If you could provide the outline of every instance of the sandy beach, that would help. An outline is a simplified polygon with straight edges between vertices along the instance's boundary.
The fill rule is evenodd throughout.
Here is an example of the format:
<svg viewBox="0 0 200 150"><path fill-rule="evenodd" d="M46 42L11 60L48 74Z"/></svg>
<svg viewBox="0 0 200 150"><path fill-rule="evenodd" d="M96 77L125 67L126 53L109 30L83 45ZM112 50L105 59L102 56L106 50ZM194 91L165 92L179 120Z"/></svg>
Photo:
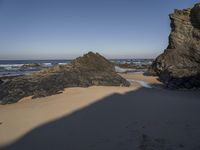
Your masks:
<svg viewBox="0 0 200 150"><path fill-rule="evenodd" d="M200 1L195 0L181 1L149 1L131 0L127 1L119 0L97 0L78 0L74 1L54 0L47 1L43 0L0 0L0 16L1 20L0 29L0 129L0 150L200 150L200 23Z"/></svg>
<svg viewBox="0 0 200 150"><path fill-rule="evenodd" d="M118 150L136 150L171 149L200 150L200 119L198 115L200 112L200 93L197 91L172 91L163 89L147 88L143 87L138 83L132 83L131 87L112 87L94 86L87 88L67 88L63 93L47 97L35 99L34 100L29 97L22 99L18 103L0 106L0 145L1 149L30 149L49 149L90 150L109 150L113 149ZM141 80L153 84L160 84L156 77L148 77L141 74L122 74L126 79Z"/></svg>

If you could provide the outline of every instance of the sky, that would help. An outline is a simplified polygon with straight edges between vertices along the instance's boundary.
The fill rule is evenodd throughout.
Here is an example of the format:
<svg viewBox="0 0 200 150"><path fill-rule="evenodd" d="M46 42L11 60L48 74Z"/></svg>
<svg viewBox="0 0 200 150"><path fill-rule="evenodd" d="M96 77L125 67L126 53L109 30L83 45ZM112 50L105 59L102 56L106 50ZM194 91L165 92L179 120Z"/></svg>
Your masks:
<svg viewBox="0 0 200 150"><path fill-rule="evenodd" d="M174 9L181 9L191 7L199 1L195 0L0 0L0 60L9 59L71 59L90 51L98 52L108 58L154 58L164 50L168 44L168 36L170 32L170 21L168 15L174 11Z"/></svg>

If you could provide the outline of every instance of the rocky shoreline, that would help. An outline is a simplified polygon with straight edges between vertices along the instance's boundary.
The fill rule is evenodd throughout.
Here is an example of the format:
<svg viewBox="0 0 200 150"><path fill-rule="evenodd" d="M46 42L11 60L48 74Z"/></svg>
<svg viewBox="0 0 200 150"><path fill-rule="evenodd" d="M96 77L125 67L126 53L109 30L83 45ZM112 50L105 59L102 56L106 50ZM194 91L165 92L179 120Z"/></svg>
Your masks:
<svg viewBox="0 0 200 150"><path fill-rule="evenodd" d="M0 103L3 104L13 103L19 101L22 97L33 96L33 98L43 97L55 94L62 92L64 88L71 87L86 87L94 85L111 86L128 86L131 84L115 72L114 65L108 60L99 54L90 52L89 53L72 61L72 63L68 65L59 65L45 69L37 73L32 74L14 78L6 81L0 84Z"/></svg>
<svg viewBox="0 0 200 150"><path fill-rule="evenodd" d="M149 74L154 75L158 75L161 81L165 83L166 87L173 89L185 88L189 89L194 88L200 88L200 3L198 3L192 8L180 10L175 10L174 13L170 14L171 26L171 32L169 36L169 44L166 50L160 55L156 58L149 70Z"/></svg>

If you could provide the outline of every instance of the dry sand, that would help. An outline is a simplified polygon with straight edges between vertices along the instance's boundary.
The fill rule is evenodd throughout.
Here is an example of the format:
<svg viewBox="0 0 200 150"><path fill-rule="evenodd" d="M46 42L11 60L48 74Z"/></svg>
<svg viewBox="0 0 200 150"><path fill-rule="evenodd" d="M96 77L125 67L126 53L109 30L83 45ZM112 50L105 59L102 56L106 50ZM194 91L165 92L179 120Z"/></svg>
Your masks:
<svg viewBox="0 0 200 150"><path fill-rule="evenodd" d="M149 89L142 87L135 82L131 87L97 87L97 86L86 88L68 88L61 94L33 100L29 97L24 99L17 103L8 105L0 106L0 146L3 149L31 150L32 149L79 150L138 150L154 150L171 149L200 150L200 117L197 115L200 114L200 91L172 91L161 89ZM141 74L122 75L128 79L143 80L152 84L160 84L155 77L146 77Z"/></svg>
<svg viewBox="0 0 200 150"><path fill-rule="evenodd" d="M139 86L137 85L128 88L126 87L109 87L95 86L87 88L68 88L61 94L51 96L42 98L34 99L34 100L29 97L22 99L18 103L5 105L0 105L0 146L9 144L20 137L25 134L32 129L40 125L53 120L58 119L66 115L69 115L74 112L78 110L88 106L102 99L107 96L117 93L123 94L124 93L135 89Z"/></svg>

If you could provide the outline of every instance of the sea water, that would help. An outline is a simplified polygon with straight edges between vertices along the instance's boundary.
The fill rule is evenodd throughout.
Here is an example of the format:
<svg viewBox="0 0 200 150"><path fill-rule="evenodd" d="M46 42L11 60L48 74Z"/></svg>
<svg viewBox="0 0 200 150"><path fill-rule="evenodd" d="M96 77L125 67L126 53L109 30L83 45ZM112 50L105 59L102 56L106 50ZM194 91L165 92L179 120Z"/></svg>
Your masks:
<svg viewBox="0 0 200 150"><path fill-rule="evenodd" d="M63 65L71 63L71 60L0 60L0 77L7 76L16 76L39 71L45 68L47 68L56 65ZM150 64L152 63L152 59L111 59L110 61L116 64L126 64L124 63L130 64L141 65ZM127 71L127 69L116 67L116 71L122 72ZM26 65L29 64L35 64L39 65L35 67L24 67L22 66Z"/></svg>
<svg viewBox="0 0 200 150"><path fill-rule="evenodd" d="M7 76L14 76L23 75L29 73L40 71L42 69L50 67L56 65L62 65L67 64L71 62L71 60L0 60L0 77ZM24 67L22 66L27 65L30 64L36 64L39 66L31 67Z"/></svg>

